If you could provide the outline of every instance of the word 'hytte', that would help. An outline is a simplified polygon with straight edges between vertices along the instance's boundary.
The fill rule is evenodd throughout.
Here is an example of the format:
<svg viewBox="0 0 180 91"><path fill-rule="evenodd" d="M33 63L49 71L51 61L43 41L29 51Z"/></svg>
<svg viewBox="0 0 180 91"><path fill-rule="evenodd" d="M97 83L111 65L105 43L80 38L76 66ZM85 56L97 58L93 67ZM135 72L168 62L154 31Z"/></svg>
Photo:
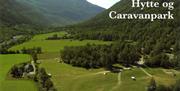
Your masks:
<svg viewBox="0 0 180 91"><path fill-rule="evenodd" d="M144 8L150 8L157 7L155 8L159 7L159 3L157 2L150 1L142 2L139 0L132 0L132 7L140 7L142 11Z"/></svg>

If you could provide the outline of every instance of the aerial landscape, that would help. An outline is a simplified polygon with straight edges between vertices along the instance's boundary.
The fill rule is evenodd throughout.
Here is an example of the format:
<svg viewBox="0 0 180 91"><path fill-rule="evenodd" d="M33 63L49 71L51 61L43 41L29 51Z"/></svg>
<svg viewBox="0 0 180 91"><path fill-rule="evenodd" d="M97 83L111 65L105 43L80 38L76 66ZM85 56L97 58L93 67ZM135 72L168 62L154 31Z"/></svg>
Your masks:
<svg viewBox="0 0 180 91"><path fill-rule="evenodd" d="M131 2L137 0L57 0L0 0L0 91L180 91L180 11L180 0L138 0L143 2L150 1L162 4L167 2L171 3L171 9L167 8L156 8L148 6L149 8L132 7ZM134 19L129 19L129 14L159 14L157 19ZM174 19L162 19L158 18L161 14L165 14L170 11ZM113 19L110 17L121 18L120 14L125 14L128 16L123 19ZM117 17L115 13L110 16L110 12L117 12Z"/></svg>

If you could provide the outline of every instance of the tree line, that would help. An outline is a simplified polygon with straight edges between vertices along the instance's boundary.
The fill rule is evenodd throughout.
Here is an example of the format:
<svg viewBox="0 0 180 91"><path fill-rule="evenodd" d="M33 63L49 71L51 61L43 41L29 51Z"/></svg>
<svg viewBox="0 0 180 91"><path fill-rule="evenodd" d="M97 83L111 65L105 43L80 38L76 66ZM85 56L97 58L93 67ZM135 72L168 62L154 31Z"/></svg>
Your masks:
<svg viewBox="0 0 180 91"><path fill-rule="evenodd" d="M14 36L13 38L8 41L4 42L0 44L0 54L8 54L19 53L15 51L8 51L10 50L7 50L13 46L23 43L26 41L30 40L31 38L31 36L23 36L19 38L17 38Z"/></svg>
<svg viewBox="0 0 180 91"><path fill-rule="evenodd" d="M140 60L143 56L144 64L150 67L155 67L174 68L179 68L180 66L180 64L179 57L177 57L176 50L175 48L172 48L173 50L168 49L168 53L160 44L160 47L155 47L153 50L152 48L150 52L147 52L147 50L150 50L142 47L141 44L131 41L121 41L108 45L103 45L87 44L86 46L72 47L65 47L63 51L61 53L61 57L64 62L71 65L76 66L87 68L87 69L92 68L98 68L100 67L111 68L113 64L123 64L124 66L139 65L138 62Z"/></svg>
<svg viewBox="0 0 180 91"><path fill-rule="evenodd" d="M66 34L62 36L58 36L58 34L53 34L55 35L50 36L47 38L45 39L48 40L54 40L67 39L71 39L72 37L67 34Z"/></svg>
<svg viewBox="0 0 180 91"><path fill-rule="evenodd" d="M135 65L140 58L141 57L139 52L137 48L133 45L129 43L125 43L121 42L122 43L118 43L109 45L103 45L87 44L86 46L74 47L65 47L63 51L61 53L61 57L64 62L71 65L76 66L83 67L88 69L91 68L95 68L104 67L110 69L111 69L112 65L118 63L122 64L126 66L128 66Z"/></svg>
<svg viewBox="0 0 180 91"><path fill-rule="evenodd" d="M23 47L22 49L18 50L5 50L7 49L2 50L1 54L33 54L31 53L41 54L42 52L42 48L40 47L27 48Z"/></svg>

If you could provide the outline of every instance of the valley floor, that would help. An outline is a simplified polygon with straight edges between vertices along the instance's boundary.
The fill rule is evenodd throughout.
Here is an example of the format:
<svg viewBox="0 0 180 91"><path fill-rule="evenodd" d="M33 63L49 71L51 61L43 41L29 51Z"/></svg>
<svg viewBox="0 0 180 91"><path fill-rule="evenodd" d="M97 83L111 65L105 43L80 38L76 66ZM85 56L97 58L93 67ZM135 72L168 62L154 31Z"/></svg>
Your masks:
<svg viewBox="0 0 180 91"><path fill-rule="evenodd" d="M63 63L59 63L54 59L49 59L47 60L43 60L41 66L47 69L47 73L48 71L51 75L52 73L52 79L56 86L58 90L65 91L134 91L135 88L136 90L137 91L146 91L146 90L151 78L152 77L147 74L151 74L154 77L158 84L170 85L175 83L176 79L180 78L180 72L178 72L174 70L169 70L161 68L144 68L146 69L136 67L131 70L126 70L119 73L114 73L108 72L103 69L93 69L87 70L82 68L74 67L71 66ZM133 76L137 77L135 81L130 78ZM171 72L175 72L177 75L175 78ZM103 74L106 73L106 75Z"/></svg>
<svg viewBox="0 0 180 91"><path fill-rule="evenodd" d="M170 70L159 68L141 68L135 67L130 70L125 70L119 73L112 73L103 69L89 69L89 70L82 68L77 67L73 67L70 65L63 63L59 63L60 60L59 53L65 46L82 46L88 44L86 43L103 44L110 44L111 42L100 41L96 40L85 40L81 41L77 40L45 40L48 36L52 36L54 34L62 35L66 33L64 32L60 32L56 33L52 33L39 35L36 36L31 40L23 44L12 47L10 50L19 50L23 48L24 47L28 48L37 47L42 47L43 53L44 54L39 55L40 67L44 67L48 73L52 74L52 80L54 84L58 91L136 91L146 91L146 90L152 75L154 77L158 84L170 85L174 83L175 83L176 79L180 78L180 72L174 70L168 69ZM6 75L11 67L15 64L21 63L25 61L28 61L29 56L25 55L9 55L1 56L0 54L0 69L3 70L0 74L1 78L0 79L0 85L4 90L1 91L37 91L37 90L33 82L27 81L18 80L16 81L12 81L6 80ZM136 80L132 80L131 78L132 76L136 77ZM177 75L175 78L172 73L176 73ZM10 87L12 88L7 88Z"/></svg>

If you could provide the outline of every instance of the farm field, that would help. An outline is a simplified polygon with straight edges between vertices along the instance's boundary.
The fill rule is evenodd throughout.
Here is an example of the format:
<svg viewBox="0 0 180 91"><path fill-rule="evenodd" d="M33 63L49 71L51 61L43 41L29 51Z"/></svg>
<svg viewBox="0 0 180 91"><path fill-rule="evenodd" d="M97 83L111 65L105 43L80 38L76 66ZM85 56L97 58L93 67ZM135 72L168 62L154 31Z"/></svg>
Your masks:
<svg viewBox="0 0 180 91"><path fill-rule="evenodd" d="M26 55L0 55L0 71L1 69L0 74L0 91L37 91L37 89L35 85L32 81L24 80L11 80L7 79L7 75L9 71L13 65L25 62L30 61L29 58L30 60L30 56Z"/></svg>
<svg viewBox="0 0 180 91"><path fill-rule="evenodd" d="M23 48L23 47L27 48L38 47L42 47L43 52L46 53L48 52L53 53L60 52L60 50L61 50L66 46L82 46L88 44L86 43L95 44L108 44L112 42L108 42L96 40L85 40L81 41L77 40L66 39L56 40L47 40L45 39L55 34L57 34L59 36L63 36L63 35L67 33L65 32L56 32L54 33L42 34L34 36L32 40L31 38L31 40L20 45L15 46L9 49L12 50L18 50Z"/></svg>
<svg viewBox="0 0 180 91"><path fill-rule="evenodd" d="M88 43L93 44L91 43L98 44L109 44L113 42L109 42L94 40L82 40L84 41L66 39L56 40L45 40L46 38L55 34L58 34L58 36L61 36L67 33L65 32L56 32L54 33L44 34L33 36L35 37L31 40L20 45L15 46L9 49L12 50L19 50L23 48L24 47L28 48L37 47L41 47L43 52L44 53L39 55L40 67L44 67L49 74L52 74L52 80L54 84L58 91L134 91L135 88L136 90L137 91L146 91L148 85L152 77L157 81L157 84L163 84L168 86L169 85L174 84L177 79L180 78L180 72L174 70L170 70L159 68L138 68L136 67L131 70L126 70L122 72L118 73L112 73L101 68L102 69L92 69L88 70L83 68L76 67L72 67L71 65L57 62L60 60L59 54L60 56L60 51L61 49L62 51L65 46L82 46L87 44ZM130 78L133 76L137 77L135 81ZM176 73L176 77L175 78L171 72ZM36 90L30 89L28 90L30 91L34 91ZM103 74L106 73L108 74Z"/></svg>
<svg viewBox="0 0 180 91"><path fill-rule="evenodd" d="M109 74L106 76L103 75L103 72L106 72L102 69L99 69L87 70L83 68L73 67L69 65L65 64L57 63L57 61L53 60L43 60L41 67L44 67L47 71L47 72L52 74L52 81L54 82L55 86L58 90L65 91L96 91L97 89L102 90L108 91L111 87L115 85L117 81L116 82L117 75L115 74Z"/></svg>
<svg viewBox="0 0 180 91"><path fill-rule="evenodd" d="M145 70L154 77L154 78L157 82L161 84L169 86L167 85L175 83L176 80L179 79L180 79L180 72L172 69L167 69L159 68L149 69L151 68L146 68ZM173 76L173 74L176 74L176 76Z"/></svg>
<svg viewBox="0 0 180 91"><path fill-rule="evenodd" d="M60 91L60 90L63 91L134 91L135 88L136 90L137 91L146 91L148 85L152 77L147 74L139 68L134 68L131 70L126 70L120 73L114 73L108 72L103 69L97 69L87 70L83 68L73 67L70 65L69 65L62 63L58 63L57 60L53 59L49 59L47 60L43 60L41 66L42 67L44 67L47 71L48 73L52 74L52 80L54 83L56 88ZM142 70L144 70L148 72L150 74L157 80L157 84L171 85L171 84L175 83L175 82L177 78L172 76L171 74L168 74L162 71L166 69L159 68L155 69L156 68L150 69L152 68L146 68ZM135 76L136 77L136 81L132 80L131 77L131 76ZM178 71L177 73L177 77L180 77L180 73ZM107 72L106 76L102 73Z"/></svg>
<svg viewBox="0 0 180 91"><path fill-rule="evenodd" d="M109 44L113 42L102 41L96 40L85 40L81 41L77 40L66 39L56 40L47 40L45 39L55 34L57 34L59 36L63 36L63 35L67 33L65 32L56 32L54 33L42 34L34 36L31 40L20 45L15 46L9 49L10 50L19 50L25 47L26 48L41 47L43 52L44 53L40 55L40 58L44 58L44 57L48 59L48 57L51 58L59 56L60 50L61 50L66 46L82 46L88 44L88 43L93 44Z"/></svg>

